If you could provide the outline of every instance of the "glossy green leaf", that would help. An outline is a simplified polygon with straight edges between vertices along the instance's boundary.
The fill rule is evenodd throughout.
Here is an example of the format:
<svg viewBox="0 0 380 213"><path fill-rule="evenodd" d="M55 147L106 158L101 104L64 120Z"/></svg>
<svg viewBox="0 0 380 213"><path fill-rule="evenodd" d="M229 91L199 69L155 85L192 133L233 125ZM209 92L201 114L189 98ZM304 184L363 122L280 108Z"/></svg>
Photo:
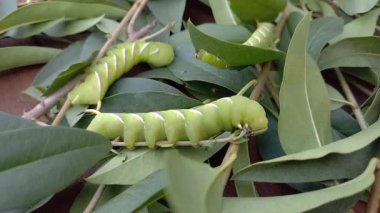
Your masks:
<svg viewBox="0 0 380 213"><path fill-rule="evenodd" d="M203 49L217 56L221 59L225 61L229 66L239 66L250 65L272 60L283 57L284 56L283 52L278 51L270 49L264 49L230 42L217 39L203 32L190 22L188 22L188 26L191 39L194 45L197 50Z"/></svg>
<svg viewBox="0 0 380 213"><path fill-rule="evenodd" d="M185 8L186 0L162 0L158 1L149 1L148 3L148 7L152 13L161 23L165 25L170 23L171 22L176 22L175 28L171 30L174 32L179 32L181 28L183 14Z"/></svg>
<svg viewBox="0 0 380 213"><path fill-rule="evenodd" d="M235 15L232 10L230 6L230 1L228 0L221 0L223 1L217 0L209 0L209 5L212 11L212 13L216 23L218 24L233 25L237 25L238 23L238 21L236 19Z"/></svg>
<svg viewBox="0 0 380 213"><path fill-rule="evenodd" d="M341 18L331 17L324 17L326 18L321 18L315 19L311 21L310 26L308 44L308 51L311 56L316 60L317 60L322 49L328 42L330 40L336 36L342 33L343 29L343 25L344 23L342 19Z"/></svg>
<svg viewBox="0 0 380 213"><path fill-rule="evenodd" d="M165 92L174 94L179 95L184 95L182 92L175 88L167 84L163 83L159 81L143 78L133 77L135 78L124 78L117 81L109 88L107 92L106 97L118 94L125 93L132 93L153 92Z"/></svg>
<svg viewBox="0 0 380 213"><path fill-rule="evenodd" d="M167 190L169 203L173 208L175 212L192 213L192 212L207 213L219 213L222 209L222 197L225 181L224 183L225 171L225 167L211 168L209 165L199 162L190 159L182 156L176 150L172 150L167 155L166 167L165 171L168 183ZM190 183L197 183L195 184L188 184Z"/></svg>
<svg viewBox="0 0 380 213"><path fill-rule="evenodd" d="M149 149L139 148L133 151L125 150L121 154L116 156L109 161L95 173L87 179L89 182L101 184L113 184L132 185L143 179L154 172L164 168L165 162L164 154L172 150L170 149L159 149L155 150ZM202 162L211 156L222 147L220 144L206 148L201 148L195 149L191 147L183 148L179 149L180 153L191 158Z"/></svg>
<svg viewBox="0 0 380 213"><path fill-rule="evenodd" d="M343 178L351 178L361 172L366 163L373 154L374 150L371 145L380 135L380 121L378 121L366 129L351 136L319 148L308 150L301 152L253 164L241 170L235 175L235 179L241 180L258 181L289 182L301 182L318 181ZM349 160L350 164L346 164Z"/></svg>
<svg viewBox="0 0 380 213"><path fill-rule="evenodd" d="M9 209L27 207L61 190L70 184L85 171L106 155L110 148L110 145L107 139L96 134L82 130L76 129L45 127L39 127L35 128L20 129L12 131L7 131L0 133L0 142L2 146L0 157L0 190L8 193L0 195L0 210L4 211Z"/></svg>
<svg viewBox="0 0 380 213"><path fill-rule="evenodd" d="M280 141L284 151L288 154L323 146L331 142L330 114L329 105L329 96L323 79L317 66L307 53L307 44L309 24L311 20L310 14L303 18L297 27L290 43L286 60L285 65L282 84L279 95L280 99L279 133ZM291 120L291 126L289 123Z"/></svg>
<svg viewBox="0 0 380 213"><path fill-rule="evenodd" d="M96 25L104 16L104 14L93 18L80 19L76 20L69 20L59 23L56 25L44 31L44 33L50 36L55 37L62 37L70 35L73 35L87 30Z"/></svg>
<svg viewBox="0 0 380 213"><path fill-rule="evenodd" d="M164 196L163 190L166 185L166 181L162 169L153 173L144 179L130 187L123 192L113 198L108 202L96 209L95 213L123 212L134 212L138 210L144 206L146 206L160 198Z"/></svg>
<svg viewBox="0 0 380 213"><path fill-rule="evenodd" d="M292 195L260 198L223 198L223 212L227 213L234 212L252 212L252 209L258 209L262 212L271 213L277 213L281 207L281 212L288 213L299 212L343 212L336 209L343 208L338 205L331 211L332 206L329 206L330 211L322 210L324 205L328 205L334 202L354 196L366 190L373 183L375 178L374 173L378 159L372 159L363 173L354 179L341 184L324 189Z"/></svg>
<svg viewBox="0 0 380 213"><path fill-rule="evenodd" d="M112 19L104 18L100 20L101 21L97 23L96 26L99 30L106 34L110 34L114 32L117 27L119 26L119 22L116 21ZM118 39L122 41L126 41L127 39L127 31L123 31L118 35Z"/></svg>
<svg viewBox="0 0 380 213"><path fill-rule="evenodd" d="M19 129L26 128L36 127L37 125L37 124L29 120L26 120L19 117L2 112L0 112L0 133L4 131Z"/></svg>
<svg viewBox="0 0 380 213"><path fill-rule="evenodd" d="M37 75L33 81L33 85L38 86L46 87L50 86L48 90L45 94L46 95L52 94L55 91L77 76L82 69L88 65L88 61L92 55L95 51L99 50L104 43L104 36L100 33L94 33L84 40L79 41L72 44L61 52L47 64L44 67Z"/></svg>
<svg viewBox="0 0 380 213"><path fill-rule="evenodd" d="M240 20L245 23L250 24L254 23L257 21L268 21L270 22L275 20L279 13L283 11L287 4L287 0L257 0L253 1L247 0L231 0L231 7L233 11Z"/></svg>
<svg viewBox="0 0 380 213"><path fill-rule="evenodd" d="M0 48L0 57L2 60L0 66L0 71L7 70L12 68L25 66L30 65L45 63L62 51L60 49L43 47L31 46L16 46L14 47L6 47Z"/></svg>
<svg viewBox="0 0 380 213"><path fill-rule="evenodd" d="M50 1L64 1L69 2L84 3L101 4L102 4L119 7L125 9L129 9L130 7L130 3L124 0L47 0Z"/></svg>
<svg viewBox="0 0 380 213"><path fill-rule="evenodd" d="M201 102L195 99L185 96L171 93L167 92L144 92L142 93L124 93L111 96L104 98L102 102L102 112L145 112L166 110L171 109L175 109L190 108L201 104Z"/></svg>
<svg viewBox="0 0 380 213"><path fill-rule="evenodd" d="M354 20L345 25L342 34L341 34L330 41L330 44L335 43L339 41L347 38L372 36L374 34L377 21L378 17L380 13L380 8L378 8L366 14L365 14Z"/></svg>
<svg viewBox="0 0 380 213"><path fill-rule="evenodd" d="M332 6L328 3L324 1L316 0L304 0L306 1L302 1L306 4L305 6L314 12L318 12L320 13L325 17L337 16Z"/></svg>
<svg viewBox="0 0 380 213"><path fill-rule="evenodd" d="M187 91L193 96L198 99L202 101L202 102L206 100L215 100L219 98L227 97L235 95L236 93L230 91L222 87L212 84L200 81L187 81L185 84Z"/></svg>
<svg viewBox="0 0 380 213"><path fill-rule="evenodd" d="M355 14L368 12L370 10L378 3L378 0L363 0L359 1L353 0L337 0L336 2L339 7L346 13L349 15L353 15Z"/></svg>
<svg viewBox="0 0 380 213"><path fill-rule="evenodd" d="M58 18L60 19L33 24L31 24L16 28L9 31L4 35L12 37L17 38L24 38L39 34L62 22L65 19L63 18Z"/></svg>
<svg viewBox="0 0 380 213"><path fill-rule="evenodd" d="M0 1L0 19L17 9L17 1L15 0L4 0Z"/></svg>
<svg viewBox="0 0 380 213"><path fill-rule="evenodd" d="M380 37L362 37L360 38L352 38L346 39L330 46L324 49L321 54L318 62L320 67L322 70L337 67L374 67L379 68L380 66L379 58L380 54Z"/></svg>
<svg viewBox="0 0 380 213"><path fill-rule="evenodd" d="M45 2L32 4L22 7L0 20L0 34L5 32L13 28L46 21L55 20L63 17L70 18L87 18L99 16L105 14L105 17L116 19L120 19L125 15L126 11L119 8L101 4L97 4L65 2L55 1L57 2Z"/></svg>

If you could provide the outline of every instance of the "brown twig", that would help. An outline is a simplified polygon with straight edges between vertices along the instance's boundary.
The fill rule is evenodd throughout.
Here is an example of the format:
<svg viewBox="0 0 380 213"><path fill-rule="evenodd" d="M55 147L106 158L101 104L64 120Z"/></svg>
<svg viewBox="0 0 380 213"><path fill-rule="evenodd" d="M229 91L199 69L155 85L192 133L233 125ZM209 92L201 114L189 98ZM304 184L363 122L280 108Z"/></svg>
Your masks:
<svg viewBox="0 0 380 213"><path fill-rule="evenodd" d="M133 41L138 39L142 40L144 39L140 39L149 34L149 31L153 29L157 24L158 22L157 20L153 20L136 32L132 33L134 34L129 35L127 41Z"/></svg>
<svg viewBox="0 0 380 213"><path fill-rule="evenodd" d="M71 106L71 102L69 98L66 98L66 99L64 103L59 112L55 118L52 123L52 126L58 126L62 121L66 112L70 107Z"/></svg>
<svg viewBox="0 0 380 213"><path fill-rule="evenodd" d="M135 23L140 15L142 11L145 7L147 3L147 0L139 0L135 2L136 8L133 14L127 27L128 37L135 37L134 34L136 33L135 28Z"/></svg>
<svg viewBox="0 0 380 213"><path fill-rule="evenodd" d="M342 88L348 101L352 103L355 106L352 106L352 109L355 116L361 129L364 129L368 127L368 126L364 118L364 116L353 94L347 82L339 68L336 68L335 71Z"/></svg>

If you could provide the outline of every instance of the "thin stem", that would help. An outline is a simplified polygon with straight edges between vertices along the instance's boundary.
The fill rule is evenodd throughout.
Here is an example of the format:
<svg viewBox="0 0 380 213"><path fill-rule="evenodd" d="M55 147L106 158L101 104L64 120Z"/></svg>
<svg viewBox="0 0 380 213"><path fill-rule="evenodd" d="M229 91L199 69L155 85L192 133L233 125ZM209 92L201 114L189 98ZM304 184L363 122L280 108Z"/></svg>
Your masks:
<svg viewBox="0 0 380 213"><path fill-rule="evenodd" d="M89 213L93 212L93 211L95 208L101 196L105 189L105 185L103 183L101 186L100 184L93 196L91 200L83 212L84 213Z"/></svg>
<svg viewBox="0 0 380 213"><path fill-rule="evenodd" d="M247 92L249 88L255 85L256 85L257 81L255 80L256 79L252 80L245 85L236 95L238 96L242 96L245 92Z"/></svg>
<svg viewBox="0 0 380 213"><path fill-rule="evenodd" d="M153 29L157 24L159 22L156 20L154 20L152 21L146 25L136 32L128 37L127 41L133 41L139 39L137 38L141 38L147 35L148 35L149 31Z"/></svg>
<svg viewBox="0 0 380 213"><path fill-rule="evenodd" d="M348 84L342 73L339 68L336 68L335 71L337 75L339 81L348 101L352 103L353 104L352 109L355 116L358 122L361 129L364 129L368 127L368 126L364 118L364 116Z"/></svg>
<svg viewBox="0 0 380 213"><path fill-rule="evenodd" d="M136 5L137 5L135 10L131 18L127 28L128 36L128 37L132 37L136 32L134 28L135 28L135 23L137 20L142 11L145 7L147 3L147 0L137 0L135 4Z"/></svg>
<svg viewBox="0 0 380 213"><path fill-rule="evenodd" d="M263 89L264 89L265 83L268 77L271 66L271 63L266 63L263 68L258 78L257 77L257 82L258 82L255 87L250 96L250 99L255 100L257 100L261 94Z"/></svg>
<svg viewBox="0 0 380 213"><path fill-rule="evenodd" d="M71 100L68 98L67 97L62 107L59 112L55 118L52 123L52 126L58 126L61 122L62 121L65 114L68 109L70 108L71 104Z"/></svg>
<svg viewBox="0 0 380 213"><path fill-rule="evenodd" d="M355 87L357 89L364 93L365 95L370 96L372 95L372 91L369 89L368 89L362 85L360 84L356 81L352 79L351 80L349 79L348 83Z"/></svg>
<svg viewBox="0 0 380 213"><path fill-rule="evenodd" d="M164 32L172 29L173 27L174 29L175 23L176 22L172 22L168 24L167 25L156 32L152 34L147 36L140 39L141 40L145 41L150 39Z"/></svg>
<svg viewBox="0 0 380 213"><path fill-rule="evenodd" d="M267 90L268 90L272 97L274 101L278 108L279 107L280 107L279 95L279 91L275 88L269 78L265 83L265 86Z"/></svg>
<svg viewBox="0 0 380 213"><path fill-rule="evenodd" d="M289 9L287 6L284 11L281 17L281 18L278 22L276 28L276 37L278 40L281 36L281 34L285 26L290 13L289 14Z"/></svg>
<svg viewBox="0 0 380 213"><path fill-rule="evenodd" d="M228 142L233 143L243 138L246 133L247 132L243 130L238 136L231 135L231 136L224 138L221 139L207 140L200 141L196 146L205 146L211 143L226 143ZM167 141L160 141L155 144L159 147L163 147L164 148L176 146L181 147L185 147L194 146L194 144L189 141L178 141L174 144L171 143ZM112 141L111 144L116 147L124 147L126 146L124 142L120 142ZM136 147L146 147L147 143L142 141L141 142L137 142L133 145Z"/></svg>

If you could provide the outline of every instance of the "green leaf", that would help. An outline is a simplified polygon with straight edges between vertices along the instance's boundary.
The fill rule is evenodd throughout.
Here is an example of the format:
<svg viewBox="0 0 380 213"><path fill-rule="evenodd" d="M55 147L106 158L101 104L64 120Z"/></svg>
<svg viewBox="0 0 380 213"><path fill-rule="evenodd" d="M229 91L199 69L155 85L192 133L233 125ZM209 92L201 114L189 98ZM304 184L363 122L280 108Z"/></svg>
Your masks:
<svg viewBox="0 0 380 213"><path fill-rule="evenodd" d="M140 78L134 77L132 78L124 78L117 81L109 88L107 92L106 97L118 94L125 93L133 93L154 92L163 92L170 93L178 95L182 95L185 96L182 92L175 88L167 84L158 81L145 78Z"/></svg>
<svg viewBox="0 0 380 213"><path fill-rule="evenodd" d="M323 146L331 142L330 114L329 105L329 96L323 79L317 66L307 53L307 44L309 24L311 20L311 13L303 18L297 27L290 43L286 59L282 84L279 95L280 99L279 133L280 141L284 151L288 154ZM291 120L291 125L288 124Z"/></svg>
<svg viewBox="0 0 380 213"><path fill-rule="evenodd" d="M221 0L223 1L217 0L209 0L209 6L211 7L212 13L216 23L218 24L233 25L237 25L238 23L233 12L232 11L230 5L230 1L226 0Z"/></svg>
<svg viewBox="0 0 380 213"><path fill-rule="evenodd" d="M257 21L270 21L268 22L274 21L280 12L284 10L287 4L287 0L257 0L253 1L249 0L231 0L231 7L234 12L241 21L245 23L250 24L254 23Z"/></svg>
<svg viewBox="0 0 380 213"><path fill-rule="evenodd" d="M234 173L247 166L250 165L249 147L249 143L243 143L245 144L241 144L238 152L237 155L238 156L234 163L233 167L233 171ZM242 181L236 180L234 181L236 192L239 198L240 197L258 197L258 194L255 187L254 183L252 182Z"/></svg>
<svg viewBox="0 0 380 213"><path fill-rule="evenodd" d="M164 196L163 190L166 185L166 181L162 170L158 170L139 182L130 187L106 203L95 210L95 213L123 212L134 212L146 206Z"/></svg>
<svg viewBox="0 0 380 213"><path fill-rule="evenodd" d="M0 20L0 34L1 34L13 28L24 26L30 24L54 20L64 17L69 18L74 18L78 19L83 18L89 18L99 16L105 14L105 17L116 19L122 18L126 12L125 10L110 6L101 4L78 3L68 2L63 2L57 1L55 2L45 2L32 4L22 7Z"/></svg>
<svg viewBox="0 0 380 213"><path fill-rule="evenodd" d="M0 65L0 71L7 70L12 68L25 66L30 65L45 63L55 56L60 53L61 49L43 47L31 46L18 46L14 47L6 47L0 48L0 58L2 58L2 61Z"/></svg>
<svg viewBox="0 0 380 213"><path fill-rule="evenodd" d="M342 33L343 29L343 25L344 23L342 19L341 18L331 17L324 17L326 18L321 18L315 19L311 21L310 26L308 44L308 51L311 56L316 60L317 60L322 49L328 42L330 40L336 36Z"/></svg>
<svg viewBox="0 0 380 213"><path fill-rule="evenodd" d="M7 15L13 11L17 9L17 1L13 0L4 0L0 1L0 19Z"/></svg>
<svg viewBox="0 0 380 213"><path fill-rule="evenodd" d="M338 131L342 134L346 136L350 136L360 131L361 131L361 129L357 121L348 113L342 109L336 109L338 110L333 110L331 113L331 124L334 129Z"/></svg>
<svg viewBox="0 0 380 213"><path fill-rule="evenodd" d="M230 90L236 93L247 83L254 78L250 69L245 69L240 71L234 70L218 69L202 62L196 58L194 49L188 31L184 31L170 37L170 43L174 48L177 56L175 62L167 68L178 78L184 81L202 81L220 86ZM218 35L219 38L227 39L236 42L243 42L251 33L241 26L230 26L210 24L205 24L200 26L201 29L213 35Z"/></svg>
<svg viewBox="0 0 380 213"><path fill-rule="evenodd" d="M378 0L363 0L359 1L353 0L337 0L336 2L339 7L346 13L349 15L354 15L359 13L363 13L367 12L373 8L378 2Z"/></svg>
<svg viewBox="0 0 380 213"><path fill-rule="evenodd" d="M76 197L74 202L71 207L70 212L71 213L83 213L97 189L98 189L99 185L92 184L87 182L84 186L80 192ZM98 202L97 203L96 207L100 206L106 203L114 197L118 195L124 191L127 187L126 186L114 185L107 185L104 190Z"/></svg>
<svg viewBox="0 0 380 213"><path fill-rule="evenodd" d="M330 100L330 110L335 110L342 107L343 106L348 103L349 103L343 96L340 92L333 87L327 84L326 83L326 87L329 94Z"/></svg>
<svg viewBox="0 0 380 213"><path fill-rule="evenodd" d="M366 129L351 136L319 148L288 155L270 160L253 164L241 170L235 175L235 179L241 180L258 181L289 182L303 182L318 181L343 178L351 178L361 172L366 161L372 156L375 149L371 145L380 135L380 121L378 121ZM346 164L349 160L350 164Z"/></svg>
<svg viewBox="0 0 380 213"><path fill-rule="evenodd" d="M380 37L362 37L360 38L349 38L334 44L324 49L321 54L318 62L320 67L322 70L337 67L371 67L380 68L379 56L380 56Z"/></svg>
<svg viewBox="0 0 380 213"><path fill-rule="evenodd" d="M374 34L377 21L378 17L380 13L380 8L377 8L377 9L365 14L354 20L345 25L342 34L341 34L330 41L330 44L335 43L339 41L347 38L372 36Z"/></svg>
<svg viewBox="0 0 380 213"><path fill-rule="evenodd" d="M47 0L50 1L64 1L68 2L85 3L102 4L118 7L120 7L124 9L129 9L130 7L130 3L124 0Z"/></svg>
<svg viewBox="0 0 380 213"><path fill-rule="evenodd" d="M226 176L225 169L228 164L217 168L211 168L209 165L199 162L190 159L182 156L175 150L171 150L167 155L165 170L168 183L167 190L169 203L173 208L175 212L179 212L188 213L192 212L207 213L219 213L222 209L222 196L225 182L224 177ZM190 183L197 183L195 184L188 184Z"/></svg>
<svg viewBox="0 0 380 213"><path fill-rule="evenodd" d="M2 149L0 151L0 191L8 193L0 195L0 210L4 211L9 209L27 207L63 189L70 184L85 171L106 155L110 148L110 145L107 139L96 134L82 130L76 129L45 127L38 127L4 132L0 133L0 141Z"/></svg>
<svg viewBox="0 0 380 213"><path fill-rule="evenodd" d="M190 22L188 22L188 27L191 39L194 45L197 50L203 49L217 56L221 59L225 61L229 66L239 66L250 65L272 60L282 57L284 55L283 52L278 51L270 49L264 49L231 42L227 41L223 41L213 37L205 33L200 30Z"/></svg>
<svg viewBox="0 0 380 213"><path fill-rule="evenodd" d="M182 81L173 75L171 71L167 68L159 68L155 69L140 73L141 74L136 75L136 77L148 78L153 79L159 79L170 80L178 84L182 84Z"/></svg>
<svg viewBox="0 0 380 213"><path fill-rule="evenodd" d="M349 198L356 195L366 190L373 183L375 178L374 173L378 159L372 159L363 173L354 179L338 185L324 189L299 194L264 198L223 198L223 212L227 213L232 212L250 212L254 209L258 209L262 212L269 213L275 213L279 212L279 207L283 207L280 211L286 213L301 212L308 212L311 210L314 212L346 212L336 210L343 207L336 205L333 211L332 209L331 202L335 202L340 200ZM325 205L331 205L329 206L330 211L322 210Z"/></svg>
<svg viewBox="0 0 380 213"><path fill-rule="evenodd" d="M145 112L166 110L171 109L175 109L190 108L201 104L201 102L195 99L190 98L186 96L171 93L167 92L144 92L140 93L124 93L111 96L104 98L102 102L102 112Z"/></svg>
<svg viewBox="0 0 380 213"><path fill-rule="evenodd" d="M55 20L38 23L34 24L31 24L16 28L9 31L4 35L9 36L16 38L24 38L39 34L47 30L60 23L64 20L64 18L60 18Z"/></svg>
<svg viewBox="0 0 380 213"><path fill-rule="evenodd" d="M96 26L99 30L106 34L110 34L114 32L117 27L119 26L119 22L116 21L111 19L105 18L104 18L100 20L101 21L97 23ZM118 39L122 41L126 41L128 36L127 35L127 31L123 31L118 35Z"/></svg>
<svg viewBox="0 0 380 213"><path fill-rule="evenodd" d="M378 89L372 102L369 107L365 113L365 118L368 123L371 124L375 122L380 119L379 114L380 116L380 89Z"/></svg>
<svg viewBox="0 0 380 213"><path fill-rule="evenodd" d="M58 89L74 78L79 74L82 69L88 65L88 61L94 52L101 48L104 43L104 38L102 33L98 33L94 32L89 37L84 40L73 43L62 51L54 58L46 64L42 70L38 73L33 82L34 86L51 87L45 92L45 96L51 94Z"/></svg>
<svg viewBox="0 0 380 213"><path fill-rule="evenodd" d="M96 25L99 21L103 19L104 15L104 14L93 18L80 19L76 20L67 20L63 22L59 23L53 27L50 28L44 31L44 33L50 36L55 37L62 37L70 35L73 35L87 30Z"/></svg>
<svg viewBox="0 0 380 213"><path fill-rule="evenodd" d="M187 0L162 0L158 1L149 1L148 3L148 7L152 13L161 23L165 25L170 23L171 22L176 22L176 23L175 27L171 30L174 32L179 32L181 29L182 19L185 7L186 1Z"/></svg>
<svg viewBox="0 0 380 213"><path fill-rule="evenodd" d="M122 151L121 153L113 158L104 165L95 173L87 179L89 182L101 184L113 184L132 185L143 179L154 172L164 168L165 162L164 155L171 150L169 149L160 149L156 150L140 148L133 151L127 150ZM207 159L220 149L223 146L219 144L206 148L201 148L195 149L191 147L186 147L179 149L179 152L189 157L202 162Z"/></svg>
<svg viewBox="0 0 380 213"><path fill-rule="evenodd" d="M29 120L22 119L19 117L15 116L2 112L0 112L0 133L4 131L19 129L26 128L36 127L38 125L33 122Z"/></svg>

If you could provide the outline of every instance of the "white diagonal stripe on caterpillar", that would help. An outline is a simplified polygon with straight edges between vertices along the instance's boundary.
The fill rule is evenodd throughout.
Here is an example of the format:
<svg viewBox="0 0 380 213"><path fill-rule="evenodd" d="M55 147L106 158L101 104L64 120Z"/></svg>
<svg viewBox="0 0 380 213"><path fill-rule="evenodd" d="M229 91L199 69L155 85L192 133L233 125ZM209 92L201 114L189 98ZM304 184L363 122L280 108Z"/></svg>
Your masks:
<svg viewBox="0 0 380 213"><path fill-rule="evenodd" d="M247 42L249 46L253 46L253 42L250 40L247 41Z"/></svg>
<svg viewBox="0 0 380 213"><path fill-rule="evenodd" d="M261 29L258 29L258 33L260 33L265 39L267 36L263 31L262 33Z"/></svg>
<svg viewBox="0 0 380 213"><path fill-rule="evenodd" d="M117 57L114 53L113 57L114 61L115 72L118 72L117 59Z"/></svg>
<svg viewBox="0 0 380 213"><path fill-rule="evenodd" d="M131 59L132 63L133 63L135 55L135 48L136 44L134 41L131 46Z"/></svg>
<svg viewBox="0 0 380 213"><path fill-rule="evenodd" d="M181 111L179 110L175 110L173 111L183 119L185 119L185 117Z"/></svg>
<svg viewBox="0 0 380 213"><path fill-rule="evenodd" d="M270 30L266 27L268 26L263 25L259 28L267 32L268 33L270 33Z"/></svg>
<svg viewBox="0 0 380 213"><path fill-rule="evenodd" d="M117 119L119 121L123 124L124 124L124 122L122 118L117 114L113 113L110 113L110 115Z"/></svg>
<svg viewBox="0 0 380 213"><path fill-rule="evenodd" d="M203 116L202 112L201 112L196 109L190 109L190 111L191 111L202 116Z"/></svg>
<svg viewBox="0 0 380 213"><path fill-rule="evenodd" d="M231 98L227 97L223 98L219 100L226 100L232 104L233 102Z"/></svg>
<svg viewBox="0 0 380 213"><path fill-rule="evenodd" d="M158 48L156 49L152 51L151 51L149 55L151 56L156 54L159 53L160 50Z"/></svg>
<svg viewBox="0 0 380 213"><path fill-rule="evenodd" d="M134 113L131 113L132 116L134 116L140 121L144 124L145 124L145 122L143 118L138 114Z"/></svg>
<svg viewBox="0 0 380 213"><path fill-rule="evenodd" d="M145 43L141 48L139 52L141 55L143 53L146 48L151 44L149 43Z"/></svg>
<svg viewBox="0 0 380 213"><path fill-rule="evenodd" d="M261 39L256 35L254 34L252 37L258 41L258 43L261 43Z"/></svg>
<svg viewBox="0 0 380 213"><path fill-rule="evenodd" d="M125 66L126 62L126 48L123 48L123 58L122 56L123 60L123 66Z"/></svg>
<svg viewBox="0 0 380 213"><path fill-rule="evenodd" d="M105 64L106 76L107 81L109 78L109 73L108 64L107 63L103 63Z"/></svg>
<svg viewBox="0 0 380 213"><path fill-rule="evenodd" d="M158 112L152 112L153 115L157 116L160 120L165 121L164 117Z"/></svg>
<svg viewBox="0 0 380 213"><path fill-rule="evenodd" d="M102 90L101 81L100 77L98 72L95 72L95 75L97 80L99 92L100 94Z"/></svg>
<svg viewBox="0 0 380 213"><path fill-rule="evenodd" d="M216 104L212 103L209 103L204 106L209 106L219 109L219 108Z"/></svg>

